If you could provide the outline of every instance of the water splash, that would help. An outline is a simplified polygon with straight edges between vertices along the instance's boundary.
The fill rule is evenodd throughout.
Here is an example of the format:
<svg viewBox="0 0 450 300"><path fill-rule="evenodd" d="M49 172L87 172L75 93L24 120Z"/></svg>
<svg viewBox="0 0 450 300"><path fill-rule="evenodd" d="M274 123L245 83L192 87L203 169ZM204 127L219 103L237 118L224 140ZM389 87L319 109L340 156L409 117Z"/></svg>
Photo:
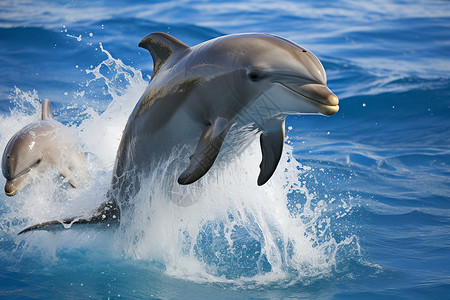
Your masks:
<svg viewBox="0 0 450 300"><path fill-rule="evenodd" d="M105 167L111 169L114 162L116 153L122 133L131 112L144 91L148 83L144 80L140 71L126 65L119 59L113 58L109 52L100 44L100 49L108 57L98 65L90 70L85 71L95 77L86 83L86 89L95 83L103 88L106 95L112 99L104 111L100 114L89 108L85 112L89 117L81 123L79 127L81 138L86 141L86 151L94 154L103 163Z"/></svg>
<svg viewBox="0 0 450 300"><path fill-rule="evenodd" d="M143 178L141 189L124 215L118 231L66 230L57 233L37 232L19 238L14 235L26 226L51 219L73 216L74 212L88 213L103 201L109 186L116 150L128 116L147 85L140 72L113 57L100 45L107 58L86 73L95 76L85 86L102 85L105 93L112 100L101 114L88 107L83 113L85 117L78 125L73 125L87 154L92 183L85 190L61 189L55 178L43 176L40 181L11 199L1 196L2 239L15 242L18 251L36 256L35 252L55 260L65 252L76 252L84 247L93 252L107 248L112 258L124 255L127 259L159 262L168 275L200 282L221 282L237 284L251 281L258 283L284 282L290 284L330 275L337 266L340 253L359 252L358 239L351 233L344 233L338 237L332 226L353 210L353 199L348 196L323 197L315 188L320 185L310 167L304 166L294 159L292 152L294 146L287 145L279 166L269 183L260 188L256 184L261 156L257 140L230 163L216 164L201 181L186 187L171 184L183 170L172 167L180 158L175 150L169 159ZM41 111L37 92L23 92L16 88L13 98L13 108L10 116L0 116L1 147L4 147L10 135L36 118ZM176 204L179 197L191 204L182 206ZM311 176L313 180L306 181L305 176ZM100 248L98 241L105 243ZM78 243L70 243L74 238Z"/></svg>
<svg viewBox="0 0 450 300"><path fill-rule="evenodd" d="M141 180L145 183L135 198L131 211L124 216L118 236L126 255L134 259L162 261L168 273L174 276L199 281L217 281L222 282L256 280L263 282L289 278L295 281L302 279L329 274L337 264L336 256L339 251L351 244L357 245L357 237L349 236L337 242L330 229L333 221L326 211L327 203L317 198L299 181L308 168L303 166L292 157L291 147L287 145L279 167L270 182L262 187L255 185L259 169L258 165L261 157L257 140L240 156L234 161L220 168L213 169L199 182L184 188L180 193L195 199L195 203L188 207L177 206L171 199L173 196L161 177L168 176L175 180L174 174L163 174L172 160L179 159L176 153L166 162L158 167L156 171ZM340 209L341 217L352 209L346 199ZM299 193L306 198L306 202L302 203ZM183 170L176 170L175 175Z"/></svg>

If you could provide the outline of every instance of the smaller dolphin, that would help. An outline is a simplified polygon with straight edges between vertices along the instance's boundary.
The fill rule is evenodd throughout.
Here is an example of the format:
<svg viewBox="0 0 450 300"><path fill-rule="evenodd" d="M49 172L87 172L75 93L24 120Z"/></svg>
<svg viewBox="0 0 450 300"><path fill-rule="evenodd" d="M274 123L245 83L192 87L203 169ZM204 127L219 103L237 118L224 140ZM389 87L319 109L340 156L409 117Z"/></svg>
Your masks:
<svg viewBox="0 0 450 300"><path fill-rule="evenodd" d="M20 189L31 182L30 173L35 172L42 173L54 167L58 169L60 175L68 179L71 186L75 188L81 184L87 183L88 173L84 155L78 142L68 128L52 118L51 104L49 100L45 99L42 104L42 120L29 124L17 132L9 141L4 151L2 159L2 172L7 181L5 185L5 191L6 195L11 196L15 195Z"/></svg>

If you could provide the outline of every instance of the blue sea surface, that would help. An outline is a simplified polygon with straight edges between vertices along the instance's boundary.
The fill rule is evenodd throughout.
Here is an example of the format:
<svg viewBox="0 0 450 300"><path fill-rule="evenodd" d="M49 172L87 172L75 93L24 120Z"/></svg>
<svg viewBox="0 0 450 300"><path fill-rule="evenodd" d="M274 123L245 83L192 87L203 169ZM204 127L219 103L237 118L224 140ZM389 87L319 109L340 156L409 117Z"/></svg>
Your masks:
<svg viewBox="0 0 450 300"><path fill-rule="evenodd" d="M417 0L257 1L130 1L122 0L98 1L2 0L0 6L0 151L4 149L11 136L25 125L39 119L42 99L50 98L55 118L76 132L88 161L92 184L86 189L61 188L60 180L45 175L13 197L0 194L0 299L153 299L450 299L450 2ZM143 36L156 31L169 33L191 46L222 35L246 32L266 32L286 37L311 51L321 60L327 73L329 87L340 98L340 111L332 117L304 115L288 117L286 124L287 141L281 163L268 185L260 188L256 185L259 160L258 141L233 164L224 170L215 169L219 181L204 187L195 203L184 207L175 205L165 198L164 187L144 187L136 200L136 215L116 229L84 225L74 226L68 230L35 231L18 236L18 232L28 225L95 209L103 200L111 178L116 150L127 118L146 86L152 74L153 64L148 51L137 46Z"/></svg>

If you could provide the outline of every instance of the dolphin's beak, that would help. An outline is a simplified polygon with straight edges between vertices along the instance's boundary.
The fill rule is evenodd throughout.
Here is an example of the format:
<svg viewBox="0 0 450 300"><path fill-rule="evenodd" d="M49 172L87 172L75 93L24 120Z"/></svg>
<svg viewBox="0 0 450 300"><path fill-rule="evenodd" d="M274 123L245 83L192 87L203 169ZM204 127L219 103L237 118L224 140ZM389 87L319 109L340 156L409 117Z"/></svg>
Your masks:
<svg viewBox="0 0 450 300"><path fill-rule="evenodd" d="M304 97L310 100L316 104L318 108L320 113L329 116L335 114L339 109L339 101L337 96L326 86L322 84L303 84L301 85L293 83L283 83L283 85Z"/></svg>
<svg viewBox="0 0 450 300"><path fill-rule="evenodd" d="M29 174L27 173L24 174L11 180L8 180L5 185L5 192L7 196L14 196L21 187L22 183L25 181Z"/></svg>

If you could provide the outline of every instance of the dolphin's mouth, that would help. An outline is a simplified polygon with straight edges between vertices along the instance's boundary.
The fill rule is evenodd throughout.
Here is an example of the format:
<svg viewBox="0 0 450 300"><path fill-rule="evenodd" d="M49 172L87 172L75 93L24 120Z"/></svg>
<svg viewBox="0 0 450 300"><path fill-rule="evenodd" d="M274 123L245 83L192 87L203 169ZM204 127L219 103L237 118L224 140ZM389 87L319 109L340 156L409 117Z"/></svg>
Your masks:
<svg viewBox="0 0 450 300"><path fill-rule="evenodd" d="M28 167L24 169L18 173L14 176L10 177L10 174L4 176L8 179L5 185L5 192L7 196L14 196L20 188L21 188L22 184L28 176L30 171L38 165L40 164L41 160L42 159L38 159Z"/></svg>
<svg viewBox="0 0 450 300"><path fill-rule="evenodd" d="M5 192L7 196L14 196L21 187L23 182L26 180L29 175L28 171L27 173L23 174L18 177L16 177L13 179L7 181L5 185Z"/></svg>
<svg viewBox="0 0 450 300"><path fill-rule="evenodd" d="M337 96L330 90L325 85L319 84L304 84L300 85L297 83L280 83L280 84L295 93L310 101L318 107L320 113L329 116L334 114L338 112L339 108L339 101Z"/></svg>

